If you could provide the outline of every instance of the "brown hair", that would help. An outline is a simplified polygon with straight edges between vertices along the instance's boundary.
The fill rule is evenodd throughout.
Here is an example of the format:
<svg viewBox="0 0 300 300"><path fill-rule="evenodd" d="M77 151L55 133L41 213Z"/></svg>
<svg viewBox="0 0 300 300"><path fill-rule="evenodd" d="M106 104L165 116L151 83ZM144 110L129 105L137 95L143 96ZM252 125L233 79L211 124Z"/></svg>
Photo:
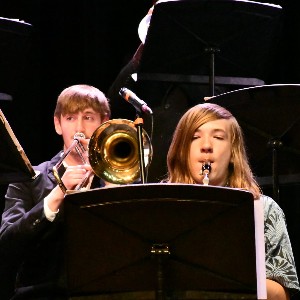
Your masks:
<svg viewBox="0 0 300 300"><path fill-rule="evenodd" d="M71 86L63 90L58 97L56 107L54 112L54 116L56 116L59 120L61 115L65 115L69 113L76 113L80 111L83 111L87 108L91 108L96 112L100 113L101 119L109 119L111 114L109 103L109 101L106 97L103 92L96 88L89 85L81 84Z"/></svg>
<svg viewBox="0 0 300 300"><path fill-rule="evenodd" d="M259 198L261 191L254 177L248 162L242 130L237 121L229 111L219 105L210 103L203 103L190 108L181 118L175 130L171 144L167 155L168 175L167 181L173 183L186 183L191 184L193 181L188 164L188 160L190 147L194 133L199 127L208 122L220 119L228 119L231 123L232 149L231 158L231 162L229 166L229 171L228 186L234 188L240 188L248 190L253 194L255 199Z"/></svg>

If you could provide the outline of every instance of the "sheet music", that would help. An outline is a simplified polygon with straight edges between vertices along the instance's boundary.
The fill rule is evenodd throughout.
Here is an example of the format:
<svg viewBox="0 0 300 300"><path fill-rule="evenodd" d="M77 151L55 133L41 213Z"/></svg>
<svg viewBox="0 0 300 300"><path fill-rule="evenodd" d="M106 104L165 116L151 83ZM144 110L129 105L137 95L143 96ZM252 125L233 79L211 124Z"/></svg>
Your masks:
<svg viewBox="0 0 300 300"><path fill-rule="evenodd" d="M264 230L264 218L263 199L261 198L258 200L254 200L254 207L255 229L256 252L256 261L257 283L257 299L267 299L266 282L266 274L265 257L265 253Z"/></svg>

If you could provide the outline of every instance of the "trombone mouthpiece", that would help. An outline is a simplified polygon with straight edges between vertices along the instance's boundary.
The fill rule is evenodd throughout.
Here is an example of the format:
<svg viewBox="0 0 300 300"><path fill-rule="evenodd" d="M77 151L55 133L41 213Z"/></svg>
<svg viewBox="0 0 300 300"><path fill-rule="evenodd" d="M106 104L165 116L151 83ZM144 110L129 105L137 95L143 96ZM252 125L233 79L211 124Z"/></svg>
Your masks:
<svg viewBox="0 0 300 300"><path fill-rule="evenodd" d="M86 139L85 138L85 135L83 133L79 132L75 133L75 134L73 138L75 139L82 138Z"/></svg>

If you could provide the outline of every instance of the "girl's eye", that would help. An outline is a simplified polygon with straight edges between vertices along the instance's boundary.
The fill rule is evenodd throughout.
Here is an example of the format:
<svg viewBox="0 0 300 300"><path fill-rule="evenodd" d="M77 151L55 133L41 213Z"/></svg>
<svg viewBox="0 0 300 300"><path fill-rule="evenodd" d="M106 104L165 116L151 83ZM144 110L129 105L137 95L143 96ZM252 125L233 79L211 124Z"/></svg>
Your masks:
<svg viewBox="0 0 300 300"><path fill-rule="evenodd" d="M224 137L222 136L215 136L214 138L218 139L219 140L224 140Z"/></svg>

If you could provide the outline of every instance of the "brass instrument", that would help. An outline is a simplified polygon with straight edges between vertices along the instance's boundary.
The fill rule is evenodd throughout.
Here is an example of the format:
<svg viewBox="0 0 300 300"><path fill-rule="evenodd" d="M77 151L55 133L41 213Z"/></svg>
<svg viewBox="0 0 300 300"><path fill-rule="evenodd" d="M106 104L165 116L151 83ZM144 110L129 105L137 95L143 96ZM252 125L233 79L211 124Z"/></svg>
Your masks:
<svg viewBox="0 0 300 300"><path fill-rule="evenodd" d="M79 138L85 138L84 134L80 132L79 132L74 135L72 144L70 146L64 153L61 157L60 159L53 168L53 173L56 180L58 184L64 193L66 193L67 189L62 181L60 176L59 174L59 170L63 164L64 161L67 156L75 149L80 158L85 165L86 161L83 155L85 151L85 150L82 144L80 143Z"/></svg>
<svg viewBox="0 0 300 300"><path fill-rule="evenodd" d="M114 119L103 123L94 132L88 144L88 154L89 162L92 168L93 172L88 172L81 183L76 186L75 190L80 190L88 180L89 176L93 173L107 182L118 184L123 184L132 183L140 178L139 158L137 134L137 130L133 121L122 119ZM83 159L83 163L86 163L81 153L82 147L77 137L74 136L74 141L70 147L65 153L53 169L53 172L58 183L65 193L66 189L61 179L58 174L58 169L69 153L75 148L77 152ZM143 128L142 132L145 168L149 166L151 162L153 152L151 142L147 133Z"/></svg>

